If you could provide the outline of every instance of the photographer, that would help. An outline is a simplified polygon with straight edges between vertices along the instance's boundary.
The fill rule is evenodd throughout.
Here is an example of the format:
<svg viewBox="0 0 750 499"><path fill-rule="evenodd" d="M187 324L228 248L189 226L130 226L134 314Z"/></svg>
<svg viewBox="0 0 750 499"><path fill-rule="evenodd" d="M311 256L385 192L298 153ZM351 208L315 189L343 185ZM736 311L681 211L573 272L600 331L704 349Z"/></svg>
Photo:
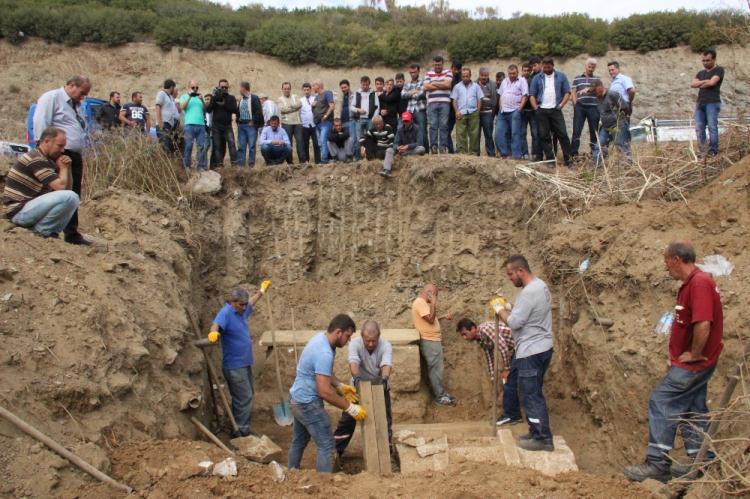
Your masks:
<svg viewBox="0 0 750 499"><path fill-rule="evenodd" d="M239 111L236 98L228 93L229 87L229 82L225 79L221 79L219 83L218 87L214 89L211 101L206 111L212 114L212 147L211 168L218 167L223 165L225 153L228 145L230 160L232 163L236 163L236 155L237 153L232 125L233 115L238 115Z"/></svg>
<svg viewBox="0 0 750 499"><path fill-rule="evenodd" d="M176 104L179 111L184 112L184 130L185 148L183 154L183 165L188 172L191 167L192 150L194 140L198 145L198 171L204 171L206 168L206 155L204 154L206 142L206 133L204 112L206 108L199 92L199 86L197 80L191 80L188 85L189 94L183 94Z"/></svg>

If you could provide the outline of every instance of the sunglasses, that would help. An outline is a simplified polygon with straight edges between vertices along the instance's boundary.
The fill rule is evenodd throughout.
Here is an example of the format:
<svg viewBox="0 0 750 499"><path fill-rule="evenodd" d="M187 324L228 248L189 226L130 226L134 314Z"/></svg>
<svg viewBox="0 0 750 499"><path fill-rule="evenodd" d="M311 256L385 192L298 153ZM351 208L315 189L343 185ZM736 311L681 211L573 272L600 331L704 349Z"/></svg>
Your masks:
<svg viewBox="0 0 750 499"><path fill-rule="evenodd" d="M198 90L199 87L195 86L190 88L193 90Z"/></svg>

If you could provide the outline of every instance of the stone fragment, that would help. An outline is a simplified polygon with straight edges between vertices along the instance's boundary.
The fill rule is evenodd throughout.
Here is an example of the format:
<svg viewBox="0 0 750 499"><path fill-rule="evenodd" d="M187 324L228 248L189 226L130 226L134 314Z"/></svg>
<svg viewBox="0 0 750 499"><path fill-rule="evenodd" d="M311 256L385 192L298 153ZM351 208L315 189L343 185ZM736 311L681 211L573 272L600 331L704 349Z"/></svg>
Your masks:
<svg viewBox="0 0 750 499"><path fill-rule="evenodd" d="M221 176L218 172L211 170L200 173L199 177L196 177L191 187L192 192L196 194L212 194L220 191L222 187L222 181Z"/></svg>
<svg viewBox="0 0 750 499"><path fill-rule="evenodd" d="M420 457L424 458L435 454L448 452L448 445L447 436L443 436L442 438L434 440L428 443L416 447L417 452Z"/></svg>
<svg viewBox="0 0 750 499"><path fill-rule="evenodd" d="M230 440L231 444L237 449L240 455L252 461L265 464L269 463L274 460L280 460L282 453L282 449L266 436L258 437L252 436L241 437Z"/></svg>

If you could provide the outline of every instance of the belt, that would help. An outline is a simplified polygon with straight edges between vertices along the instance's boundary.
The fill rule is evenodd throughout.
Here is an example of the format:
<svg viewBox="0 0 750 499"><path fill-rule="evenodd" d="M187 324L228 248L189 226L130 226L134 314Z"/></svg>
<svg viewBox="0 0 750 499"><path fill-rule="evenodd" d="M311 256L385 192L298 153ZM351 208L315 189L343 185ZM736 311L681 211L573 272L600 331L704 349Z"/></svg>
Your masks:
<svg viewBox="0 0 750 499"><path fill-rule="evenodd" d="M237 124L249 124L251 120L238 120Z"/></svg>

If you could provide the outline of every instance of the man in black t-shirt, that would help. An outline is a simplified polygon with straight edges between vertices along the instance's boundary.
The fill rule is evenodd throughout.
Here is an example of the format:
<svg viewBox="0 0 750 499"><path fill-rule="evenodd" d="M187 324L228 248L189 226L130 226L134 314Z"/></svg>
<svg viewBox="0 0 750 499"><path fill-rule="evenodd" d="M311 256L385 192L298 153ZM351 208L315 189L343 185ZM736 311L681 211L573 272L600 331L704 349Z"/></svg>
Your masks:
<svg viewBox="0 0 750 499"><path fill-rule="evenodd" d="M699 88L695 113L696 132L701 152L706 153L710 156L717 156L719 143L718 130L718 118L721 106L720 88L724 78L724 68L716 64L716 50L711 49L704 51L702 56L703 70L697 73L691 84L691 88ZM706 150L706 128L708 128L708 147Z"/></svg>
<svg viewBox="0 0 750 499"><path fill-rule="evenodd" d="M110 129L121 125L119 118L121 109L120 100L120 93L115 91L110 92L110 97L109 101L98 108L96 112L96 121L105 129Z"/></svg>
<svg viewBox="0 0 750 499"><path fill-rule="evenodd" d="M138 130L146 134L150 133L150 118L147 108L142 104L143 96L141 92L134 92L131 96L132 101L123 106L120 112L120 120L125 127L128 128Z"/></svg>

